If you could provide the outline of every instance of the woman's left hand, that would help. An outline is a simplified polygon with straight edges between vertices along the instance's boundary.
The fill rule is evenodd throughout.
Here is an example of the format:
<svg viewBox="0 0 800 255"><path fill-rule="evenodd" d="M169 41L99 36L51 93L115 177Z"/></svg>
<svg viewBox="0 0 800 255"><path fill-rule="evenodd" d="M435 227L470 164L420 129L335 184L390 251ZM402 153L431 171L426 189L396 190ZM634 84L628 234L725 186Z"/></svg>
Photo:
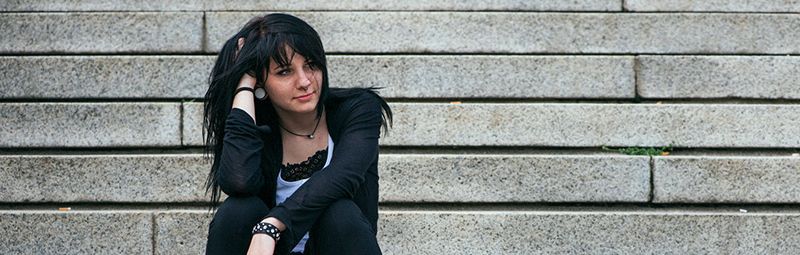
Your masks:
<svg viewBox="0 0 800 255"><path fill-rule="evenodd" d="M248 249L247 255L271 255L274 253L276 242L273 238L268 235L264 234L256 234L252 236L249 248Z"/></svg>

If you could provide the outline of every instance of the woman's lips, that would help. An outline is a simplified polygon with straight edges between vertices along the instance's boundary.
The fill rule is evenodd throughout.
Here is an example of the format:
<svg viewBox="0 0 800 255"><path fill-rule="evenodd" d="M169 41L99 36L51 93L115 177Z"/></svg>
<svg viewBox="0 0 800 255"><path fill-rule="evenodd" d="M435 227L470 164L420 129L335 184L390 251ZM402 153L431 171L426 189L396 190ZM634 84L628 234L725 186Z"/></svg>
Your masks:
<svg viewBox="0 0 800 255"><path fill-rule="evenodd" d="M293 98L295 99L299 99L297 100L305 101L309 100L314 93L312 93L314 92L310 93Z"/></svg>

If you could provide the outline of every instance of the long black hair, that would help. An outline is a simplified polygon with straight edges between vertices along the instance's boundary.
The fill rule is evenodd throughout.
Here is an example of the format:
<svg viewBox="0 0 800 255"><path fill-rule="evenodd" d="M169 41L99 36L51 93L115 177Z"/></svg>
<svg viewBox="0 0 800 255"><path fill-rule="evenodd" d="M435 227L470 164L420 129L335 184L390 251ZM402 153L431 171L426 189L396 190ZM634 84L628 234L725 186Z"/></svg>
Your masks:
<svg viewBox="0 0 800 255"><path fill-rule="evenodd" d="M324 48L317 32L303 20L288 14L275 13L253 18L237 33L226 41L218 55L213 69L208 79L209 87L204 98L204 111L203 128L205 133L206 155L214 153L212 168L206 182L206 193L211 188L211 206L214 207L218 202L221 194L216 176L219 166L219 156L222 150L222 142L225 122L230 112L232 106L233 94L242 76L246 73L250 73L254 75L257 81L262 81L256 86L265 86L261 82L266 81L268 72L263 71L268 69L271 60L280 66L289 64L292 56L287 55L286 47L306 58L312 67L322 72L322 82L320 92L320 99L317 104L317 117L321 116L324 111L324 103L329 94L327 65ZM257 125L268 125L275 128L278 117L274 108L268 100L255 100ZM238 38L244 38L244 46L238 50Z"/></svg>

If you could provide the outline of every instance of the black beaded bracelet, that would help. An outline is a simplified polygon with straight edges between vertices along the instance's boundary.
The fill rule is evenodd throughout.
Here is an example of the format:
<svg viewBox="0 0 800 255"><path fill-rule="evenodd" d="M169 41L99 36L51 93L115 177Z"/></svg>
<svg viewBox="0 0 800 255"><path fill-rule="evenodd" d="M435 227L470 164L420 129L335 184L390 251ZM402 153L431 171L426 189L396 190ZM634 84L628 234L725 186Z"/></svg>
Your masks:
<svg viewBox="0 0 800 255"><path fill-rule="evenodd" d="M258 222L254 227L252 231L252 235L259 234L266 234L273 238L276 242L280 239L280 235L281 233L277 227L272 224L265 222Z"/></svg>

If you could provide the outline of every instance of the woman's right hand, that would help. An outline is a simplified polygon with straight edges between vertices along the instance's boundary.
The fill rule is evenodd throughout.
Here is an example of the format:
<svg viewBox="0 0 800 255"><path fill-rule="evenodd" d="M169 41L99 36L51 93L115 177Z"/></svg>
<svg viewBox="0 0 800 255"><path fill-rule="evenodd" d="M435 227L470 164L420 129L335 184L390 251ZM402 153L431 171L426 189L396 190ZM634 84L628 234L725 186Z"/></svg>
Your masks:
<svg viewBox="0 0 800 255"><path fill-rule="evenodd" d="M256 80L254 76L248 73L245 73L240 80L238 87L244 87L255 88L256 82ZM244 44L245 39L243 37L239 37L237 41L237 49L236 53L237 57L242 48Z"/></svg>
<svg viewBox="0 0 800 255"><path fill-rule="evenodd" d="M247 255L271 255L274 253L276 242L273 238L265 234L256 234L252 236L249 248L248 247Z"/></svg>

